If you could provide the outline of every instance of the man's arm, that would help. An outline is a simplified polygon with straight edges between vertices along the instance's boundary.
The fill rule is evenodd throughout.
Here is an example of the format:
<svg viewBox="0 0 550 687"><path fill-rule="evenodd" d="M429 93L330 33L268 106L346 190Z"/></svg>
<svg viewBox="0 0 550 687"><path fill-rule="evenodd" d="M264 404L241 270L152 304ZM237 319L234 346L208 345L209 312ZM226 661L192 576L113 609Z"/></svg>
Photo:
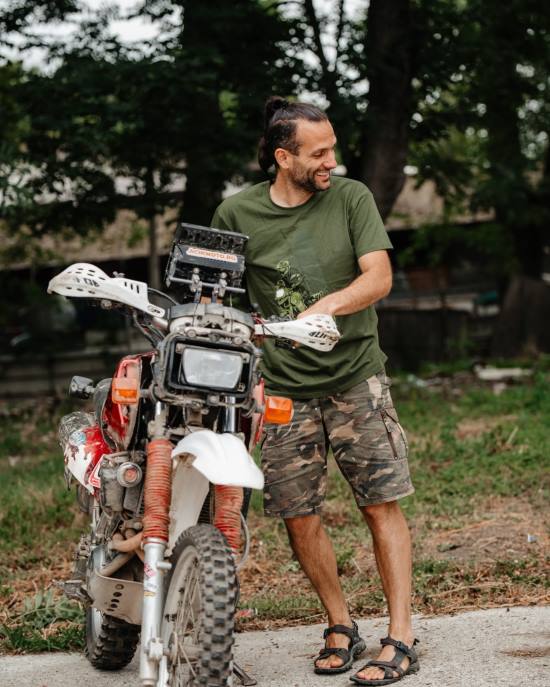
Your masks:
<svg viewBox="0 0 550 687"><path fill-rule="evenodd" d="M386 250L379 250L365 254L357 260L362 273L348 287L332 293L322 298L300 314L299 318L312 314L347 315L360 311L384 297L390 292L392 285L392 273L390 261Z"/></svg>

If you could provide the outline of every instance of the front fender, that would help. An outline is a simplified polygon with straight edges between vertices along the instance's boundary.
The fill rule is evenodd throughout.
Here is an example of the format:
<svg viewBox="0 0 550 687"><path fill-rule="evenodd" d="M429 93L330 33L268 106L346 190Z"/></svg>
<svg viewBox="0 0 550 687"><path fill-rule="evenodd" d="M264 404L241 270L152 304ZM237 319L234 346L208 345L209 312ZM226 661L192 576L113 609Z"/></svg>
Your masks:
<svg viewBox="0 0 550 687"><path fill-rule="evenodd" d="M219 434L207 429L191 433L178 442L172 453L173 458L183 454L190 454L194 456L192 466L207 478L210 483L223 485L247 487L257 489L262 489L264 484L263 474L254 462L242 440L230 433Z"/></svg>

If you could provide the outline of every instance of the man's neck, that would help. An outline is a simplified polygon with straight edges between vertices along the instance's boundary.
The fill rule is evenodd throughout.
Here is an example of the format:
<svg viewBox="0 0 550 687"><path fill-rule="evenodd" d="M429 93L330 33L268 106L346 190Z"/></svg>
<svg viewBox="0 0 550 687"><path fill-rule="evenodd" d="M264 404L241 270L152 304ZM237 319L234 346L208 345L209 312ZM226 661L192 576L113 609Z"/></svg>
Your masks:
<svg viewBox="0 0 550 687"><path fill-rule="evenodd" d="M276 177L275 181L271 185L269 189L271 200L277 205L284 207L295 207L304 204L314 195L313 192L298 187L279 172Z"/></svg>

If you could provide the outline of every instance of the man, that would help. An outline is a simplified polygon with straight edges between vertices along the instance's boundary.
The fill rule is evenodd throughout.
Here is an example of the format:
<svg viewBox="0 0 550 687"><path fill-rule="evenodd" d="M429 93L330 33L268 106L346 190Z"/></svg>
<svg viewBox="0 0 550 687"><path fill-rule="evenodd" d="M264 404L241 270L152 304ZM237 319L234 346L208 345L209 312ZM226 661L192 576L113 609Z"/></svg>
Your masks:
<svg viewBox="0 0 550 687"><path fill-rule="evenodd" d="M326 644L314 663L316 673L340 673L351 668L354 658L366 647L349 615L338 577L335 554L320 519L326 484L326 455L329 444L372 534L374 550L390 615L389 630L378 659L361 669L351 680L364 685L388 684L419 668L411 622L411 551L409 530L396 500L413 492L408 469L406 439L393 406L384 369L385 357L378 345L377 318L372 304L390 293L392 278L387 249L392 248L369 190L359 182L330 176L336 166L334 130L325 114L316 107L275 97L266 102L265 132L260 144L259 159L263 171L275 170L274 180L253 186L225 200L216 211L211 226L246 233L249 237L246 253L247 286L251 302L258 303L264 316L281 315L300 317L318 312L335 316L342 338L331 353L320 353L304 347L296 350L283 349L268 339L264 346L263 370L267 391L294 398L295 417L289 426L267 426L262 451L262 465L266 480L264 498L266 515L283 517L293 551L327 611L329 626L325 632Z"/></svg>

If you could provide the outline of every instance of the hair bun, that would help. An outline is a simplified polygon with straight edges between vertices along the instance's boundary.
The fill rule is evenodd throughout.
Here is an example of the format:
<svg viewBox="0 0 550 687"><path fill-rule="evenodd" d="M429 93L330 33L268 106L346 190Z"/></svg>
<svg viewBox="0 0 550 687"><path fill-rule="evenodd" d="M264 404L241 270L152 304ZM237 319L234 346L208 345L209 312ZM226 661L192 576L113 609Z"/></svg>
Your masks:
<svg viewBox="0 0 550 687"><path fill-rule="evenodd" d="M288 100L285 99L280 96L272 96L266 101L264 113L265 122L266 129L273 116L278 110L288 108L290 104Z"/></svg>

